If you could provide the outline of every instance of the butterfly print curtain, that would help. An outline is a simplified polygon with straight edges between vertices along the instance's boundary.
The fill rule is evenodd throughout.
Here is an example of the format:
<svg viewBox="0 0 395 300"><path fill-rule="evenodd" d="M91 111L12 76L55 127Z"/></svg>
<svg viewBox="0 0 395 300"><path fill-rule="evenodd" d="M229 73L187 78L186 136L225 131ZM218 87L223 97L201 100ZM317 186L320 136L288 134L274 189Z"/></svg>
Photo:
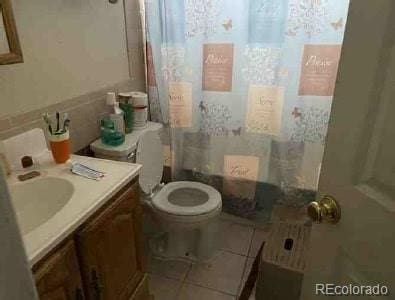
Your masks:
<svg viewBox="0 0 395 300"><path fill-rule="evenodd" d="M146 17L148 81L151 117L153 121L163 122L165 129L163 135L165 163L171 170L173 180L188 180L199 181L213 186L221 192L225 211L241 216L262 221L269 216L273 205L302 206L314 198L317 187L324 145L348 8L349 0L145 0Z"/></svg>

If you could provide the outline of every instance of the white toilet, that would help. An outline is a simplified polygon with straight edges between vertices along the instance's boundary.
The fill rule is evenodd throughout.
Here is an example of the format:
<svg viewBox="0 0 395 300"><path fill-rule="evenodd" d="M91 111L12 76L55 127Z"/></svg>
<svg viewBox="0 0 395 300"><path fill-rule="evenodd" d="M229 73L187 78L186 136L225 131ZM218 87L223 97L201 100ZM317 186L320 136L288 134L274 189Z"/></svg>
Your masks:
<svg viewBox="0 0 395 300"><path fill-rule="evenodd" d="M183 258L201 260L206 260L212 257L217 247L217 217L222 209L222 201L220 193L210 186L198 182L184 181L173 182L165 185L161 184L163 168L163 146L158 134L162 127L161 124L149 122L147 128L127 134L125 144L115 147L104 146L99 139L90 145L94 152L96 157L126 161L134 161L142 165L139 180L140 186L143 193L142 200L152 213L153 217L160 226L163 232L150 241L150 249L155 254L167 258Z"/></svg>

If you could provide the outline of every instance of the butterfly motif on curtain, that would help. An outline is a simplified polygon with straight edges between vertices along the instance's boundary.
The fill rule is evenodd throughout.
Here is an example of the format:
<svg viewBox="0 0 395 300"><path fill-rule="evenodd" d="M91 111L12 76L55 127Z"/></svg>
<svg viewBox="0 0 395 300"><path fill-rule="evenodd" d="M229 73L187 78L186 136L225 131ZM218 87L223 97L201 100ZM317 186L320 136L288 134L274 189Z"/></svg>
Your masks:
<svg viewBox="0 0 395 300"><path fill-rule="evenodd" d="M229 19L224 23L221 25L226 29L224 30L229 31L231 28L232 30L233 25L232 23L232 19Z"/></svg>
<svg viewBox="0 0 395 300"><path fill-rule="evenodd" d="M291 30L290 28L285 34L288 36L296 36L296 32Z"/></svg>
<svg viewBox="0 0 395 300"><path fill-rule="evenodd" d="M343 18L341 18L336 22L331 22L331 26L336 30L340 29L342 28L344 24L343 23Z"/></svg>
<svg viewBox="0 0 395 300"><path fill-rule="evenodd" d="M199 108L202 112L207 113L208 113L208 109L205 105L203 101L200 101L199 106Z"/></svg>
<svg viewBox="0 0 395 300"><path fill-rule="evenodd" d="M232 131L233 135L238 136L240 136L241 135L241 131L242 127L237 128L239 129L232 129Z"/></svg>
<svg viewBox="0 0 395 300"><path fill-rule="evenodd" d="M295 107L293 111L292 110L292 114L294 117L295 118L301 117L302 113L300 112L298 107Z"/></svg>

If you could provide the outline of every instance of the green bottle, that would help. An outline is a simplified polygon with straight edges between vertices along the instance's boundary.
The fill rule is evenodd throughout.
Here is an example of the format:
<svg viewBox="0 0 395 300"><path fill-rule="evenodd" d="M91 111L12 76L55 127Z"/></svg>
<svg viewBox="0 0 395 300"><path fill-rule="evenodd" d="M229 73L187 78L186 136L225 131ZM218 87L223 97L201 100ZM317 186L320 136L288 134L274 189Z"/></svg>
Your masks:
<svg viewBox="0 0 395 300"><path fill-rule="evenodd" d="M101 121L101 139L102 143L111 146L117 146L122 144L125 140L125 135L122 133L115 130L115 126L113 120L107 117L104 117Z"/></svg>
<svg viewBox="0 0 395 300"><path fill-rule="evenodd" d="M125 130L126 133L131 133L133 129L133 109L132 98L131 93L120 93L119 96L119 105L120 109L124 112Z"/></svg>

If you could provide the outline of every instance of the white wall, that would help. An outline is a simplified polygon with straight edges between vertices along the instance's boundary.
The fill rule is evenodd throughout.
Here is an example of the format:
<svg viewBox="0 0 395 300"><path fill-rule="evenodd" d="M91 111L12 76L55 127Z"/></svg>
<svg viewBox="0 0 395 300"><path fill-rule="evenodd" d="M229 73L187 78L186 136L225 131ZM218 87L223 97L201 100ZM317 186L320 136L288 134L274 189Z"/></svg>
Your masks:
<svg viewBox="0 0 395 300"><path fill-rule="evenodd" d="M19 35L25 62L21 64L7 65L0 65L0 119L47 106L74 97L102 88L129 78L129 74L125 33L125 24L123 6L123 1L119 0L117 4L110 4L108 0L12 0Z"/></svg>

